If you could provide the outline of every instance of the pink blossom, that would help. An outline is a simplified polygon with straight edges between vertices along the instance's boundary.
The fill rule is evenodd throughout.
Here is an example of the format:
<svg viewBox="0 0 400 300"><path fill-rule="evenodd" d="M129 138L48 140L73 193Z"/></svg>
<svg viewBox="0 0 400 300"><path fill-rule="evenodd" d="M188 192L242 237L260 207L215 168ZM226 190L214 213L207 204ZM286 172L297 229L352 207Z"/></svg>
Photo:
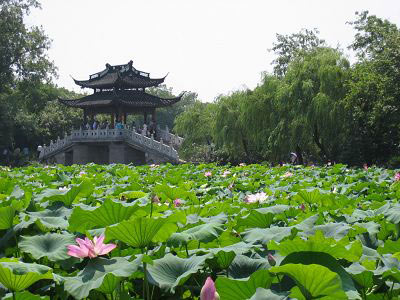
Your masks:
<svg viewBox="0 0 400 300"><path fill-rule="evenodd" d="M76 241L79 246L73 245L67 245L68 251L68 255L79 258L86 258L84 257L94 258L98 256L106 254L113 250L116 246L115 244L103 244L105 236L103 234L98 237L94 237L93 241L86 237L85 239L76 238Z"/></svg>
<svg viewBox="0 0 400 300"><path fill-rule="evenodd" d="M293 176L293 173L289 172L287 172L282 176L285 178L287 178Z"/></svg>
<svg viewBox="0 0 400 300"><path fill-rule="evenodd" d="M267 257L267 259L269 263L271 266L275 266L276 265L276 261L274 256L269 253Z"/></svg>
<svg viewBox="0 0 400 300"><path fill-rule="evenodd" d="M248 195L245 197L244 202L249 203L257 203L255 202L261 203L265 202L265 201L267 198L267 196L265 192L259 192L259 193Z"/></svg>
<svg viewBox="0 0 400 300"><path fill-rule="evenodd" d="M208 277L206 281L201 290L200 295L200 300L219 300L220 298L216 290L214 282L211 277Z"/></svg>
<svg viewBox="0 0 400 300"><path fill-rule="evenodd" d="M204 173L205 178L206 177L208 177L212 176L212 172L208 171Z"/></svg>
<svg viewBox="0 0 400 300"><path fill-rule="evenodd" d="M396 173L394 177L395 181L400 181L400 172Z"/></svg>
<svg viewBox="0 0 400 300"><path fill-rule="evenodd" d="M226 177L232 173L228 170L225 170L222 175L222 177Z"/></svg>
<svg viewBox="0 0 400 300"><path fill-rule="evenodd" d="M244 163L240 163L239 166L246 166L246 164Z"/></svg>
<svg viewBox="0 0 400 300"><path fill-rule="evenodd" d="M175 207L178 207L182 205L183 204L181 199L178 198L173 201Z"/></svg>
<svg viewBox="0 0 400 300"><path fill-rule="evenodd" d="M368 165L369 164L365 163L363 165L364 170L368 171L366 170L368 170Z"/></svg>
<svg viewBox="0 0 400 300"><path fill-rule="evenodd" d="M83 176L86 175L86 172L82 171L79 173L80 178L81 177Z"/></svg>
<svg viewBox="0 0 400 300"><path fill-rule="evenodd" d="M305 205L302 203L299 208L303 211L305 211Z"/></svg>

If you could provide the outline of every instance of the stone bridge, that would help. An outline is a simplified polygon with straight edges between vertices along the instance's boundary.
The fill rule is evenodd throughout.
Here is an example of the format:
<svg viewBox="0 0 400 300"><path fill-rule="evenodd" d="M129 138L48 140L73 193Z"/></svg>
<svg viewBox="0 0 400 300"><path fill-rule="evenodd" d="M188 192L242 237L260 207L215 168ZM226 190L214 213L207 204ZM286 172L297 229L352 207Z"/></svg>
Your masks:
<svg viewBox="0 0 400 300"><path fill-rule="evenodd" d="M151 163L159 163L164 162L179 163L179 157L176 149L182 144L183 138L170 133L167 126L166 130L157 129L158 138L148 137L143 133L136 132L135 128L114 129L76 130L72 130L70 135L66 135L63 139L58 138L55 142L51 141L50 145L37 148L40 152L39 156L39 160L49 163L58 163L67 165L76 164L84 164L92 162L100 164L117 163L132 163L136 165Z"/></svg>

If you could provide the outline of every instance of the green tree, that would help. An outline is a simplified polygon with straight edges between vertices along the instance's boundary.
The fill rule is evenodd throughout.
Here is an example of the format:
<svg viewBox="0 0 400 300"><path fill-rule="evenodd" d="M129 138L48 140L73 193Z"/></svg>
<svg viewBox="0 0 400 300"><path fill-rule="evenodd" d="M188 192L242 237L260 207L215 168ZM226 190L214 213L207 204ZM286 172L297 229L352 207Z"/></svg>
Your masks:
<svg viewBox="0 0 400 300"><path fill-rule="evenodd" d="M215 129L215 123L216 103L203 103L197 100L194 104L187 107L185 111L180 114L175 120L174 131L179 135L185 138L185 139L180 152L184 159L197 160L207 160L211 159L213 148L214 137L213 136Z"/></svg>
<svg viewBox="0 0 400 300"><path fill-rule="evenodd" d="M273 44L272 50L277 57L272 63L274 66L274 74L278 76L284 76L287 70L289 64L298 56L305 52L308 52L318 47L321 47L325 45L325 40L318 38L319 31L316 29L302 29L300 32L288 35L276 34L277 41Z"/></svg>
<svg viewBox="0 0 400 300"><path fill-rule="evenodd" d="M353 66L350 78L347 83L349 91L345 100L347 110L351 113L352 121L352 135L349 136L354 149L349 158L356 163L366 162L370 163L383 163L392 157L399 155L400 126L400 85L400 32L396 25L386 20L381 19L365 11L357 14L357 20L351 23L357 31L351 47L357 54L358 62Z"/></svg>
<svg viewBox="0 0 400 300"><path fill-rule="evenodd" d="M13 87L17 81L26 80L36 81L49 80L51 75L55 75L55 68L52 62L48 58L46 53L50 46L50 41L41 28L36 26L31 27L27 27L24 21L24 16L28 15L31 8L39 8L40 6L36 0L4 0L0 2L0 93L5 92L7 88Z"/></svg>

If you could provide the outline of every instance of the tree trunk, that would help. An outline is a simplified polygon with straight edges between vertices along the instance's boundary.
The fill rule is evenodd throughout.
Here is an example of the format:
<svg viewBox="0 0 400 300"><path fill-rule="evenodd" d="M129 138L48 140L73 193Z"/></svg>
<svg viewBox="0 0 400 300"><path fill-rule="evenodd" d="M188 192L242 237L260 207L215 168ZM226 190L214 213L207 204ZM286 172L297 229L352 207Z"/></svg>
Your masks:
<svg viewBox="0 0 400 300"><path fill-rule="evenodd" d="M314 141L321 152L323 157L321 158L325 159L328 159L328 156L324 146L323 145L320 141L318 129L318 128L315 124L314 129L314 133L313 135Z"/></svg>
<svg viewBox="0 0 400 300"><path fill-rule="evenodd" d="M297 145L296 148L296 153L298 161L298 164L302 165L304 164L304 160L303 158L301 149L299 145Z"/></svg>

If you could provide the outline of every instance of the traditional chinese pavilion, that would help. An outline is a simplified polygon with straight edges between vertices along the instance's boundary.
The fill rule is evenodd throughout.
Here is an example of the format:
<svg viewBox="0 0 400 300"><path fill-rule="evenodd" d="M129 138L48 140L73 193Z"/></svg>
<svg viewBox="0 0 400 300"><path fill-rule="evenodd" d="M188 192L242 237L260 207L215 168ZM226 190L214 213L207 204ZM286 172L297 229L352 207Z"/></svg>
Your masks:
<svg viewBox="0 0 400 300"><path fill-rule="evenodd" d="M169 99L163 98L146 93L145 89L149 87L155 87L164 82L165 78L150 78L150 74L133 68L133 60L128 63L129 64L112 66L106 63L106 69L98 73L91 75L88 80L74 80L76 84L84 88L88 88L93 89L94 93L79 99L71 100L59 99L60 102L68 106L83 109L85 125L89 116L92 120L96 114L110 114L111 127L114 127L114 121L119 120L126 125L127 114L143 114L146 125L148 123L147 116L151 115L152 121L156 124L156 108L169 106L181 100L182 94L178 97Z"/></svg>
<svg viewBox="0 0 400 300"><path fill-rule="evenodd" d="M150 163L170 162L177 163L179 159L176 149L182 142L182 138L170 133L168 129L162 130L156 124L156 108L169 106L181 100L182 94L178 97L172 98L163 98L147 93L146 88L155 87L164 82L165 78L151 78L148 73L134 69L132 60L128 64L112 66L106 63L106 68L101 72L90 75L88 80L74 80L76 84L84 88L93 89L93 94L77 99L57 99L66 106L82 109L84 117L83 124L88 124L88 119L93 120L97 114L108 114L110 118L109 126L104 127L96 126L89 128L83 127L73 130L62 139L58 138L57 141L51 141L50 145L37 148L40 152L39 159L48 163L59 163L67 165L74 164L85 164L91 162L100 164L117 163L132 163L136 165ZM126 126L128 114L144 114L144 124L142 129ZM151 123L153 130L151 135L146 129L149 124L148 116L151 116Z"/></svg>

